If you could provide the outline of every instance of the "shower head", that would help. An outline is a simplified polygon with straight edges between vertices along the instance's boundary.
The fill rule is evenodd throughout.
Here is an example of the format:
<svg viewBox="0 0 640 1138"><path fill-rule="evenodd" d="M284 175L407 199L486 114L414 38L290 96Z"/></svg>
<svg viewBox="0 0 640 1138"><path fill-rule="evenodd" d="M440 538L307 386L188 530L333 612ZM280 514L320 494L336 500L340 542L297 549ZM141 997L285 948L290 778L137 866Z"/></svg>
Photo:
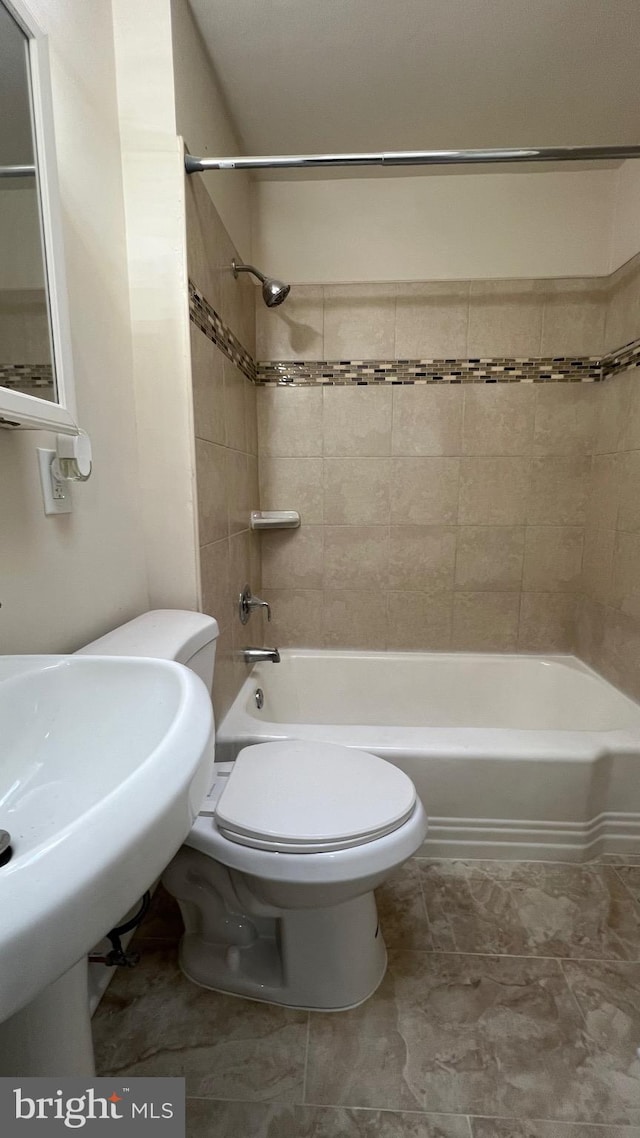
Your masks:
<svg viewBox="0 0 640 1138"><path fill-rule="evenodd" d="M259 270L255 267L251 265L241 263L234 260L232 263L233 274L237 278L239 272L249 272L262 282L262 294L265 305L270 308L280 305L286 298L290 291L290 285L273 278L268 278Z"/></svg>

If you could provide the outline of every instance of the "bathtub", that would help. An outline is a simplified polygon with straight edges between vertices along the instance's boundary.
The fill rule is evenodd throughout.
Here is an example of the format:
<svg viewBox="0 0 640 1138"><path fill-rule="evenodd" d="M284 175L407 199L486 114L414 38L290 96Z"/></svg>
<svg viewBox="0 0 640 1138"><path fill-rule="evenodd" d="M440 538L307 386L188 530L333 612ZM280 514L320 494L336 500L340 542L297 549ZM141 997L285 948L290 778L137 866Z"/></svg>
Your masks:
<svg viewBox="0 0 640 1138"><path fill-rule="evenodd" d="M284 738L323 740L369 751L397 765L413 779L431 822L423 852L427 856L523 858L584 861L608 853L640 853L640 707L573 656L546 656L283 650L281 664L257 664L218 729L216 759L229 761L247 744ZM257 708L258 688L264 694L262 709Z"/></svg>

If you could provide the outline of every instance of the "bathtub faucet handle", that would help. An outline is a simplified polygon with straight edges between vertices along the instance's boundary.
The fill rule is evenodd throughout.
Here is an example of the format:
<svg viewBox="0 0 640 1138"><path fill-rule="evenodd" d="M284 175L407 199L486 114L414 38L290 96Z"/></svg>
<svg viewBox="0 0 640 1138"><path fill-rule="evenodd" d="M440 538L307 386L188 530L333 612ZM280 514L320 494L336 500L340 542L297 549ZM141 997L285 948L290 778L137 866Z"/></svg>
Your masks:
<svg viewBox="0 0 640 1138"><path fill-rule="evenodd" d="M240 621L244 625L247 623L253 610L261 608L266 609L268 623L271 621L271 611L269 603L256 596L252 595L249 585L247 584L240 595L238 604Z"/></svg>

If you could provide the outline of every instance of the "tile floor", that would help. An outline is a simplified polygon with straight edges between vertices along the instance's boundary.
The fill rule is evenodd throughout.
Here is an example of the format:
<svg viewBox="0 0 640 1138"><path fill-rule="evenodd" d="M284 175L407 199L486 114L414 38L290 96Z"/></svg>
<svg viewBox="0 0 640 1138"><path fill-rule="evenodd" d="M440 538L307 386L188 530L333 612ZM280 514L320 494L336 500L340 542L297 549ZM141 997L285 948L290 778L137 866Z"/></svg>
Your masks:
<svg viewBox="0 0 640 1138"><path fill-rule="evenodd" d="M182 977L175 962L180 918L170 897L160 892L136 942L144 954L138 968L117 974L93 1022L99 1074L184 1075L188 1086L188 1138L640 1138L640 858L585 865L411 860L379 893L380 914L389 952L389 970L377 993L357 1010L336 1014L308 1013L245 1001L198 989Z"/></svg>

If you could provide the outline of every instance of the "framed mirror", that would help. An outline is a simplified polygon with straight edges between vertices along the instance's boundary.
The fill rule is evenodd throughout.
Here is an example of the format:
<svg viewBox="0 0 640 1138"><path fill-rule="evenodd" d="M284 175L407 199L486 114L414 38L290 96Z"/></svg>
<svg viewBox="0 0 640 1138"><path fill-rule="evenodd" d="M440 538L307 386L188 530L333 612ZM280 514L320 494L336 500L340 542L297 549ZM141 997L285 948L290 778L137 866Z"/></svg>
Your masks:
<svg viewBox="0 0 640 1138"><path fill-rule="evenodd" d="M47 43L23 0L0 0L0 427L49 429L64 433L77 433L68 307L60 214Z"/></svg>

